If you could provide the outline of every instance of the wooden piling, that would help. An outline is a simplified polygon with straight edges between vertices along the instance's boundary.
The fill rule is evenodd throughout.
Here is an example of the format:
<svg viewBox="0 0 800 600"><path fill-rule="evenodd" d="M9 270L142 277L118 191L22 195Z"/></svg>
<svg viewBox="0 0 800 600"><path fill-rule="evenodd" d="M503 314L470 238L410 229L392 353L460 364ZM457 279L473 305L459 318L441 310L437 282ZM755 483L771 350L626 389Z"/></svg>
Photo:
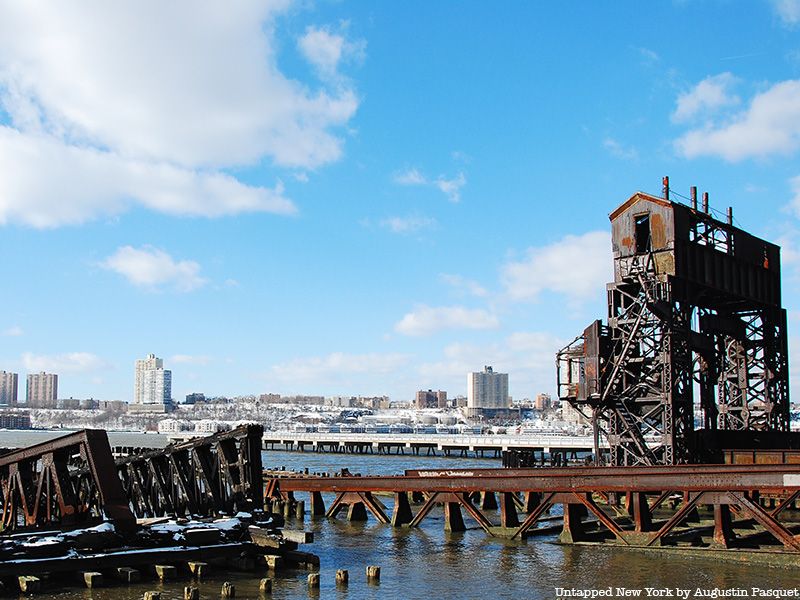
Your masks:
<svg viewBox="0 0 800 600"><path fill-rule="evenodd" d="M378 566L371 565L366 567L366 576L368 581L373 582L378 582L380 579L381 568Z"/></svg>
<svg viewBox="0 0 800 600"><path fill-rule="evenodd" d="M259 585L259 589L260 593L265 594L272 594L272 579L268 578L261 578Z"/></svg>
<svg viewBox="0 0 800 600"><path fill-rule="evenodd" d="M175 579L177 572L175 567L170 565L154 565L155 572L160 581L164 582L168 580Z"/></svg>
<svg viewBox="0 0 800 600"><path fill-rule="evenodd" d="M200 600L200 591L198 587L192 586L185 586L184 589L184 600Z"/></svg>
<svg viewBox="0 0 800 600"><path fill-rule="evenodd" d="M514 494L510 492L501 492L501 527L511 528L518 527L520 524L517 513L516 506L514 502Z"/></svg>
<svg viewBox="0 0 800 600"><path fill-rule="evenodd" d="M148 591L144 593L143 600L161 600L161 593L158 591Z"/></svg>
<svg viewBox="0 0 800 600"><path fill-rule="evenodd" d="M225 598L235 598L235 587L233 583L229 582L223 582L221 589L221 596Z"/></svg>
<svg viewBox="0 0 800 600"><path fill-rule="evenodd" d="M312 518L317 517L324 516L326 511L323 498L321 492L316 491L311 493L311 514Z"/></svg>
<svg viewBox="0 0 800 600"><path fill-rule="evenodd" d="M409 498L407 492L395 492L395 500L392 514L391 523L393 527L399 527L409 523L413 520L413 515L410 506Z"/></svg>
<svg viewBox="0 0 800 600"><path fill-rule="evenodd" d="M208 573L209 564L205 562L193 561L189 561L187 564L189 570L193 577L200 580Z"/></svg>
<svg viewBox="0 0 800 600"><path fill-rule="evenodd" d="M127 567L120 567L116 569L116 575L118 579L126 583L135 583L141 581L141 574L139 570L133 568Z"/></svg>
<svg viewBox="0 0 800 600"><path fill-rule="evenodd" d="M307 577L308 588L313 588L315 589L320 587L320 573L309 573Z"/></svg>
<svg viewBox="0 0 800 600"><path fill-rule="evenodd" d="M295 509L295 515L296 519L303 521L305 517L305 501L297 501Z"/></svg>
<svg viewBox="0 0 800 600"><path fill-rule="evenodd" d="M498 506L496 498L495 493L491 491L485 491L481 493L480 508L484 510L496 510Z"/></svg>
<svg viewBox="0 0 800 600"><path fill-rule="evenodd" d="M367 521L367 512L365 506L363 502L354 502L349 505L348 512L348 517L347 517L349 521Z"/></svg>
<svg viewBox="0 0 800 600"><path fill-rule="evenodd" d="M348 585L349 579L349 574L347 570L343 569L336 570L335 581L337 586L341 586L343 587Z"/></svg>
<svg viewBox="0 0 800 600"><path fill-rule="evenodd" d="M455 502L444 502L444 530L450 532L461 532L466 531L466 526L465 526L459 503Z"/></svg>
<svg viewBox="0 0 800 600"><path fill-rule="evenodd" d="M21 592L28 594L39 592L41 588L41 581L38 577L32 576L18 576L18 584Z"/></svg>
<svg viewBox="0 0 800 600"><path fill-rule="evenodd" d="M79 581L83 582L87 589L91 589L102 586L104 582L102 573L98 572L79 572L78 577Z"/></svg>

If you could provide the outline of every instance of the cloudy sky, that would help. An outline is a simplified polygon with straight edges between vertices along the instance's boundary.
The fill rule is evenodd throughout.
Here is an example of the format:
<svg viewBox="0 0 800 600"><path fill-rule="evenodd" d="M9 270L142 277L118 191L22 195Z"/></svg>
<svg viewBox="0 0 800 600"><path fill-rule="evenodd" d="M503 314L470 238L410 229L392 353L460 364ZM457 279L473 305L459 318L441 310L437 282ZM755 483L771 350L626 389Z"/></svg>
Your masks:
<svg viewBox="0 0 800 600"><path fill-rule="evenodd" d="M686 195L692 184L710 193L712 208L732 206L738 226L783 245L784 301L789 312L793 357L800 356L800 66L800 0L702 0L591 2L354 2L323 0L247 2L0 2L0 370L58 372L61 396L132 399L134 360L155 352L173 372L175 398L196 391L212 395L279 393L388 395L402 401L424 387L465 394L467 372L488 365L510 374L510 392L516 399L555 389L554 352L605 311L605 282L612 278L608 213L638 190L659 194L662 175L670 175L673 189Z"/></svg>

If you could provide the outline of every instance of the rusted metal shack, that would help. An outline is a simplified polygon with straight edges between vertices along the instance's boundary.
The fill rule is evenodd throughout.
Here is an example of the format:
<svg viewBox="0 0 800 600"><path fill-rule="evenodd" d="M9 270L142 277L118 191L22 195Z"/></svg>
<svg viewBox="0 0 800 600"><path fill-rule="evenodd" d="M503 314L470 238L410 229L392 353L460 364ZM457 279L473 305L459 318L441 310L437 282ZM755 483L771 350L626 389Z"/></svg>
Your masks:
<svg viewBox="0 0 800 600"><path fill-rule="evenodd" d="M593 321L576 340L557 354L559 395L591 420L594 429L596 461L612 465L649 465L699 462L707 457L700 450L709 443L757 448L756 435L770 434L773 442L789 431L789 402L786 312L781 306L780 247L734 226L731 208L724 222L711 214L706 193L699 208L696 189L692 188L688 205L670 200L669 181L664 179L663 198L637 192L611 213L614 281L608 284L608 322ZM695 431L694 398L699 393L703 430ZM610 444L609 455L601 456L600 441L604 439ZM775 448L786 444L770 443Z"/></svg>

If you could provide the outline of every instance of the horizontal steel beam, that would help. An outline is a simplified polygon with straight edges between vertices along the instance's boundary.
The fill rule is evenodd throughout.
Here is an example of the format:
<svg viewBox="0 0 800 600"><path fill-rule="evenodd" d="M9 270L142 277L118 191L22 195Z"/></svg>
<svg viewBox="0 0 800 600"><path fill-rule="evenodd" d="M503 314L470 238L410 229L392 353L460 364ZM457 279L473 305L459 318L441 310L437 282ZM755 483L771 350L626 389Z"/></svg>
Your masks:
<svg viewBox="0 0 800 600"><path fill-rule="evenodd" d="M281 491L358 492L467 492L484 491L507 492L626 492L630 491L655 492L670 490L685 492L718 491L751 491L778 492L800 490L800 465L745 465L688 466L647 467L537 469L524 470L472 469L416 471L412 474L395 476L339 477L295 477L276 480Z"/></svg>

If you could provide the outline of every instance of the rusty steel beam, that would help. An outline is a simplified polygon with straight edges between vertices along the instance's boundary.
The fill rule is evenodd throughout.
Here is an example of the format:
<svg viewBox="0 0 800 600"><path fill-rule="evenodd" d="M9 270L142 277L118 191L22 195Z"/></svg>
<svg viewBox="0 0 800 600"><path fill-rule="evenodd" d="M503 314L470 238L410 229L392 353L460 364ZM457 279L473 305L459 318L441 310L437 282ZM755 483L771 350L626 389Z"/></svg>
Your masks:
<svg viewBox="0 0 800 600"><path fill-rule="evenodd" d="M793 477L783 472L744 473L739 471L727 474L718 472L689 474L679 473L654 473L636 472L624 474L565 475L561 477L538 475L510 477L494 476L477 477L465 476L441 477L400 476L386 477L378 476L356 477L290 478L276 480L281 492L403 492L421 491L425 493L444 492L542 492L559 491L582 492L622 492L633 491L661 493L665 490L700 491L748 491L756 489L767 492L793 491L800 488L800 470L796 470Z"/></svg>
<svg viewBox="0 0 800 600"><path fill-rule="evenodd" d="M23 527L41 527L68 526L109 519L121 530L135 528L135 519L116 474L106 432L101 430L85 430L0 456L0 503L2 507L2 530L10 531Z"/></svg>
<svg viewBox="0 0 800 600"><path fill-rule="evenodd" d="M229 431L168 446L162 450L157 450L118 459L114 468L137 517L190 516L215 516L260 508L263 504L263 484L261 455L262 425L249 424Z"/></svg>
<svg viewBox="0 0 800 600"><path fill-rule="evenodd" d="M395 504L392 525L419 526L437 505L444 506L446 527L459 526L460 508L464 508L488 534L519 538L530 534L553 505L562 503L564 516L561 540L567 543L605 538L610 533L619 545L637 547L675 544L689 536L712 535L710 545L721 548L736 547L737 541L734 530L739 527L751 529L754 521L768 535L787 552L800 553L800 538L796 537L797 524L780 522L779 517L800 495L800 465L678 465L654 467L531 469L494 469L411 471L399 476L273 478L269 481L270 489L279 494L335 492L338 496L328 515L335 516L341 504L361 505L360 518L366 518L365 499L377 493L393 492ZM500 526L494 526L486 512L472 503L473 492L501 493ZM521 493L538 498L521 523L516 518L515 496ZM766 493L783 499L778 510L768 511L758 503ZM407 501L409 492L425 494L426 502L414 515ZM698 518L698 507L711 507L714 519L704 525L691 523ZM618 495L626 495L626 511L609 500Z"/></svg>

